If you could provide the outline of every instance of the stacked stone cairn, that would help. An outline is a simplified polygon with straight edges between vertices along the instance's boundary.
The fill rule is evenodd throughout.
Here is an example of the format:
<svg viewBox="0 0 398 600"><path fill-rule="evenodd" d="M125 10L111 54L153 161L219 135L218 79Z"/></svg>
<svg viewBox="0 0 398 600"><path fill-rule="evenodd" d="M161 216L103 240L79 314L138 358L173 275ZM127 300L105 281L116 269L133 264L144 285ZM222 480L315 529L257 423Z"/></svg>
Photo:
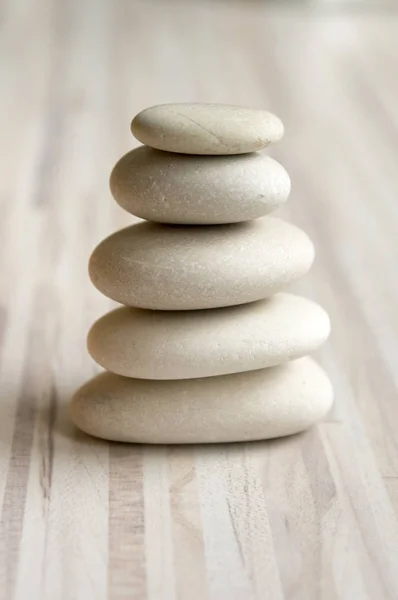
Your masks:
<svg viewBox="0 0 398 600"><path fill-rule="evenodd" d="M115 200L130 213L145 220L117 232L101 242L91 256L89 269L92 282L107 297L125 305L101 317L93 326L88 336L88 349L94 360L107 370L78 389L71 403L71 416L76 425L89 434L109 440L144 443L193 443L246 441L278 437L302 431L324 417L332 405L332 386L320 366L306 355L318 348L328 337L330 325L326 312L312 301L281 291L308 271L315 257L312 243L304 232L279 218L265 216L285 202L290 192L290 179L284 168L264 152L264 148L283 137L283 126L279 118L268 112L227 105L195 104L171 104L148 108L137 115L132 123L132 132L143 145L122 156L112 171L110 185Z"/></svg>

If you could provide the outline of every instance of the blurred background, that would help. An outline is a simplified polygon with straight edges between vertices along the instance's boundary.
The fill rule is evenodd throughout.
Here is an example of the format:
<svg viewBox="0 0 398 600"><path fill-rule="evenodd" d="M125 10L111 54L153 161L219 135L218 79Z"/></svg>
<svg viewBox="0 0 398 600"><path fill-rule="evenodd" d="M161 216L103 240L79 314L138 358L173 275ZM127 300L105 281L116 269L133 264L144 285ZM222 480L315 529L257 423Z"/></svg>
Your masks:
<svg viewBox="0 0 398 600"><path fill-rule="evenodd" d="M269 151L285 165L292 178L292 196L282 213L308 231L319 250L313 278L302 284L306 287L317 286L313 293L322 295L331 312L348 315L339 295L349 288L369 312L381 304L390 322L396 323L395 304L386 302L385 282L396 278L397 182L398 83L395 75L398 55L398 5L394 0L356 1L321 0L312 2L213 0L158 1L116 0L1 0L1 86L0 109L2 157L1 202L2 291L5 305L10 302L17 327L44 302L51 332L71 324L62 361L73 361L68 348L72 339L84 369L93 368L85 352L85 333L90 322L110 304L89 285L86 268L87 257L100 239L133 219L113 202L108 189L109 172L118 158L137 144L129 131L131 118L143 108L160 103L187 101L223 102L265 108L279 115L285 125L285 138ZM67 379L76 374L76 364L71 364ZM62 354L62 335L55 343Z"/></svg>
<svg viewBox="0 0 398 600"><path fill-rule="evenodd" d="M0 371L2 442L0 493L4 494L3 539L6 556L2 573L10 592L18 588L18 598L61 598L61 582L67 582L68 598L103 598L106 585L101 553L107 542L106 520L108 447L77 436L68 423L64 406L75 388L97 370L86 351L86 333L92 322L112 304L94 289L87 276L87 260L94 246L108 234L134 220L113 202L108 187L109 172L120 156L136 145L129 128L132 117L145 107L166 102L223 102L268 109L285 123L285 138L268 151L287 168L292 180L292 195L280 214L302 227L313 240L318 254L311 273L295 289L320 302L331 315L334 335L317 357L329 372L336 389L336 403L323 437L289 441L293 457L301 457L301 444L312 444L302 455L321 455L320 482L333 452L342 474L344 530L336 551L350 578L361 583L329 598L394 598L397 591L392 548L383 555L379 532L388 536L395 526L398 512L398 457L396 440L398 367L397 261L398 257L398 4L393 0L325 0L302 2L251 0L0 0ZM287 590L295 575L290 571L289 548L300 556L302 540L312 539L303 529L301 487L291 501L292 514L297 516L297 537L287 537L280 554L281 579ZM131 470L132 454L110 449L110 477L116 497L124 497L118 482ZM310 591L299 598L317 598L316 542L300 559L307 570ZM333 553L335 523L330 522L326 559ZM148 522L157 523L158 506L149 504ZM120 516L118 523L130 508L114 504L109 508ZM160 457L153 452L152 470L154 486ZM270 445L270 456L283 456L284 449ZM124 550L125 570L117 571L121 581L130 568ZM118 544L116 524L109 552L112 572L112 543ZM378 558L362 558L377 546ZM355 519L346 506L359 506ZM333 430L333 423L343 423L346 429ZM82 564L78 550L91 560ZM43 561L43 588L38 584ZM308 524L319 518L310 513Z"/></svg>

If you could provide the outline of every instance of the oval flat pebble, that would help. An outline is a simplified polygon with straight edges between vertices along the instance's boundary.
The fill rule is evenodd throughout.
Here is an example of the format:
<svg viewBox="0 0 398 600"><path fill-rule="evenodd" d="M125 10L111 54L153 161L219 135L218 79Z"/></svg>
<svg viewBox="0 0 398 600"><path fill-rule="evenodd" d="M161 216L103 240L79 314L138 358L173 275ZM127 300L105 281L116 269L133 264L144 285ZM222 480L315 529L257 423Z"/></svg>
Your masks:
<svg viewBox="0 0 398 600"><path fill-rule="evenodd" d="M262 299L278 291L308 271L313 261L314 253L313 245L306 234L296 227L279 219L265 217L257 220L238 224L199 227L160 225L153 223L139 223L115 233L101 242L90 258L89 271L92 282L103 294L125 305L158 310L191 310L236 305Z"/></svg>
<svg viewBox="0 0 398 600"><path fill-rule="evenodd" d="M124 307L106 314L93 325L88 337L88 348L92 357L107 370L123 376L148 379L174 379L197 378L254 370L279 364L311 353L327 339L330 331L329 317L322 308L307 299L289 294L277 294L268 299L240 306L189 312L151 311Z"/></svg>
<svg viewBox="0 0 398 600"><path fill-rule="evenodd" d="M162 152L145 147L140 147L130 152L120 159L113 170L110 179L110 188L115 199L122 208L137 216L151 221L180 224L211 224L239 222L264 216L281 205L289 196L291 184L287 172L279 163L263 153L230 157L191 156Z"/></svg>
<svg viewBox="0 0 398 600"><path fill-rule="evenodd" d="M261 149L282 138L284 130L283 125L279 118L266 111L230 105L216 104L187 104L181 103L160 105L145 109L134 118L131 125L131 130L134 136L145 145L162 150L178 153L214 155L226 155L248 153Z"/></svg>
<svg viewBox="0 0 398 600"><path fill-rule="evenodd" d="M159 381L128 378L106 372L94 378L76 392L71 405L71 418L78 427L91 435L115 441L164 444L249 441L284 436L302 431L324 417L332 406L333 391L329 380L323 370L312 359L305 357L280 366L243 373L198 379Z"/></svg>

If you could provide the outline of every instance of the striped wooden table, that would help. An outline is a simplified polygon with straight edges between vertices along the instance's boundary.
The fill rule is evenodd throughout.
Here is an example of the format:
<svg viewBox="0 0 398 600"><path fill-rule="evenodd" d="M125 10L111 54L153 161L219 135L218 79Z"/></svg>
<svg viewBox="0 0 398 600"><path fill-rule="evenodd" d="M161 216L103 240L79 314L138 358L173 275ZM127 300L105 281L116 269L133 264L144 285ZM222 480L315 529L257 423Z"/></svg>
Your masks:
<svg viewBox="0 0 398 600"><path fill-rule="evenodd" d="M1 263L0 335L1 438L0 469L1 528L0 540L0 597L9 600L282 600L388 600L398 598L398 401L398 284L397 279L398 243L398 85L396 75L398 44L398 14L393 3L380 3L367 11L322 1L317 9L253 2L166 2L123 0L2 0L1 5L1 179L0 259ZM88 256L100 238L132 221L111 199L107 181L113 163L134 144L128 127L132 116L147 105L175 101L214 101L266 107L280 115L286 126L286 137L271 153L286 166L294 182L291 199L283 215L307 230L319 251L313 271L295 290L319 301L330 312L334 328L330 343L317 355L336 385L336 404L327 421L303 435L268 443L199 447L139 447L104 443L78 433L67 420L67 402L74 389L98 369L86 354L85 337L89 325L112 305L89 284L86 268Z"/></svg>

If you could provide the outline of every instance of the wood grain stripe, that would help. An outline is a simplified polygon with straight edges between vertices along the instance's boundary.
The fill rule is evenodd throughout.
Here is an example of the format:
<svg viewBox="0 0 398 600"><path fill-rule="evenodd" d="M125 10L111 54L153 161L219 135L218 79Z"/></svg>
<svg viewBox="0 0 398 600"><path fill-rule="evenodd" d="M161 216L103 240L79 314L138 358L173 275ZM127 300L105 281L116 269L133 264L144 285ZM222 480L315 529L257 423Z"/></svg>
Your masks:
<svg viewBox="0 0 398 600"><path fill-rule="evenodd" d="M231 513L230 499L227 490L227 483L229 466L225 448L214 446L209 446L198 453L196 465L201 507L201 516L205 546L207 575L209 588L209 598L213 600L229 597L234 600L255 600L249 574L244 567L244 556L242 551L241 540L235 528L235 523Z"/></svg>
<svg viewBox="0 0 398 600"><path fill-rule="evenodd" d="M146 600L145 554L144 547L145 523L144 514L142 449L138 446L128 446L120 444L110 444L109 455L109 591L109 600Z"/></svg>
<svg viewBox="0 0 398 600"><path fill-rule="evenodd" d="M147 600L177 600L176 583L176 574L173 568L174 562L174 549L172 533L172 516L170 500L168 450L167 446L144 446L144 510L146 519L145 542L146 571L147 575Z"/></svg>
<svg viewBox="0 0 398 600"><path fill-rule="evenodd" d="M32 355L40 356L38 349L40 345L40 332L33 326L30 332L30 336L25 359L25 366L21 389L18 397L14 431L12 439L10 457L0 521L0 582L4 582L3 592L5 598L13 598L19 561L19 552L23 526L29 472L31 461L31 453L36 416L37 388L35 384L35 363L32 359Z"/></svg>
<svg viewBox="0 0 398 600"><path fill-rule="evenodd" d="M208 591L203 534L203 524L201 520L199 494L195 463L196 447L176 447L169 451L169 471L171 514L173 543L174 569L176 576L176 594L178 599L202 600L208 597Z"/></svg>
<svg viewBox="0 0 398 600"><path fill-rule="evenodd" d="M227 450L228 468L226 482L226 488L228 496L228 510L236 539L238 540L243 566L248 575L254 598L260 600L265 597L279 600L283 600L283 589L275 553L274 542L267 508L262 479L264 463L267 459L268 451L268 442L256 442L242 445L231 445Z"/></svg>

